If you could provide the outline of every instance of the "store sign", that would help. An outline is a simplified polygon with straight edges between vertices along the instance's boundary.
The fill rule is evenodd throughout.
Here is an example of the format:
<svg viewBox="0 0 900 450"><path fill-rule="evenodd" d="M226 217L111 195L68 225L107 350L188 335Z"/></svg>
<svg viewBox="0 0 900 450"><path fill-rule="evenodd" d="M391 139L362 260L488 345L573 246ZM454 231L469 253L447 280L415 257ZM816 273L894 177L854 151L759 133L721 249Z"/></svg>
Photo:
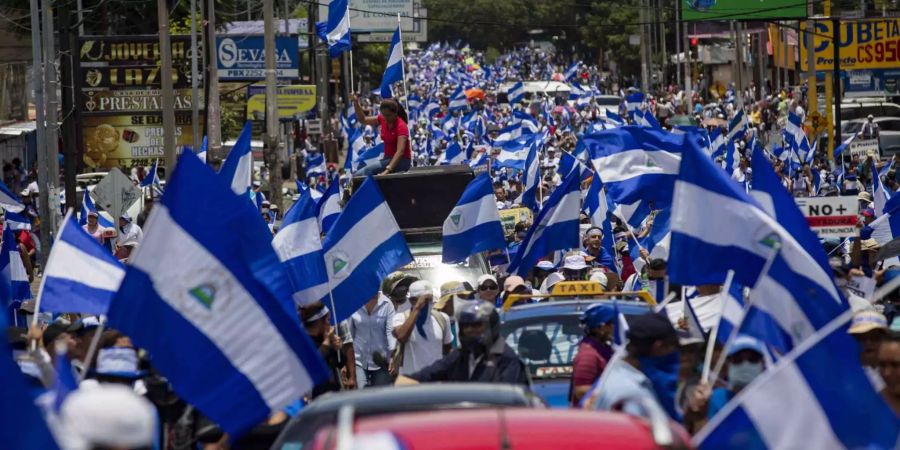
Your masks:
<svg viewBox="0 0 900 450"><path fill-rule="evenodd" d="M162 111L161 89L124 89L122 90L83 90L83 96L82 111L89 113L135 112L148 111ZM174 104L175 110L190 111L193 105L191 89L175 89ZM202 107L204 103L201 96L199 103Z"/></svg>
<svg viewBox="0 0 900 450"><path fill-rule="evenodd" d="M349 0L349 17L353 34L374 32L391 33L397 28L398 20L398 13L402 18L402 32L415 32L412 16L414 17L414 0ZM319 17L327 17L328 13L327 2L321 2L319 9ZM419 8L419 17L424 17Z"/></svg>
<svg viewBox="0 0 900 450"><path fill-rule="evenodd" d="M793 0L680 0L683 6L683 19L687 21L741 20L756 19L772 19L805 18L807 14L807 7L805 3Z"/></svg>
<svg viewBox="0 0 900 450"><path fill-rule="evenodd" d="M84 124L83 131L85 153L82 160L90 169L108 169L114 167L123 167L127 168L139 165L149 166L158 158L162 164L164 154L162 116L157 114L112 115L106 116L91 115L83 118ZM177 112L175 116L176 124L175 128L177 152L192 144L193 139L190 112ZM201 114L200 121L204 120L205 115Z"/></svg>
<svg viewBox="0 0 900 450"><path fill-rule="evenodd" d="M292 85L290 86L278 86L277 91L277 106L279 119L292 119L313 109L316 104L316 85ZM265 116L265 105L266 99L265 86L254 85L248 87L247 104L247 118L253 120L263 120Z"/></svg>
<svg viewBox="0 0 900 450"><path fill-rule="evenodd" d="M246 36L230 36L217 38L216 45L217 64L219 79L224 81L245 80L260 80L265 79L265 45L263 36ZM276 41L276 65L277 77L281 79L295 79L299 77L299 61L298 42L296 38L288 36L277 36Z"/></svg>
<svg viewBox="0 0 900 450"><path fill-rule="evenodd" d="M888 69L900 67L900 19L894 18L840 22L838 44L841 70L878 69ZM834 53L832 45L832 21L816 21L814 25L814 35L813 49L817 71L832 71L834 64ZM800 45L801 51L800 59L802 71L808 71L808 49L804 40ZM801 31L806 29L806 22L801 22Z"/></svg>
<svg viewBox="0 0 900 450"><path fill-rule="evenodd" d="M154 36L111 36L86 38L81 40L80 53L80 63L81 69L79 80L83 90L101 90L135 88L161 88L162 77L158 37ZM176 89L191 88L190 57L190 39L185 36L172 36L172 52L173 70L171 76ZM202 46L197 51L202 53Z"/></svg>

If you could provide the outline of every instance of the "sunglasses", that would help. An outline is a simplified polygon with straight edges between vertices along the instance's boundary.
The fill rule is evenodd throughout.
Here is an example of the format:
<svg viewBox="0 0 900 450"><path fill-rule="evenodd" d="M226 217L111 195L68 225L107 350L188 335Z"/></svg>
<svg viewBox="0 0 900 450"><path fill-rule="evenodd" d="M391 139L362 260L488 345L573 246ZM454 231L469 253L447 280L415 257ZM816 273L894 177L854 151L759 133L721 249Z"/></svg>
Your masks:
<svg viewBox="0 0 900 450"><path fill-rule="evenodd" d="M498 289L498 285L494 284L484 284L479 287L479 290L483 291L490 290L496 290Z"/></svg>

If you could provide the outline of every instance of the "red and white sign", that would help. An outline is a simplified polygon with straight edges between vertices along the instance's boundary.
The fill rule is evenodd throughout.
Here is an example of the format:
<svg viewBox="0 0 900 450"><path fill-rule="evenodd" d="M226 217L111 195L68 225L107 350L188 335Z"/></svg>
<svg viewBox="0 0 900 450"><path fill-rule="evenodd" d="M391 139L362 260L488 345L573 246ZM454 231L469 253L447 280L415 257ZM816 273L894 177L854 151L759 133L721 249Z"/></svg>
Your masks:
<svg viewBox="0 0 900 450"><path fill-rule="evenodd" d="M842 196L840 197L821 197L795 198L796 203L806 218L812 230L821 238L852 236L856 233L856 225L858 221L858 201L856 196Z"/></svg>

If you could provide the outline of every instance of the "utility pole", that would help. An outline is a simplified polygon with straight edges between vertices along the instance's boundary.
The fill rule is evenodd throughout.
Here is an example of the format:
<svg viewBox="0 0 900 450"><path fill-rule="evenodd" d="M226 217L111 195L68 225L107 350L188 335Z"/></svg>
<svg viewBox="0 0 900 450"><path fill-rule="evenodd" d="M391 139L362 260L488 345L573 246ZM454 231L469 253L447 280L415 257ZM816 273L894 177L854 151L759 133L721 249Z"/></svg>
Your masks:
<svg viewBox="0 0 900 450"><path fill-rule="evenodd" d="M682 36L685 60L684 72L685 100L685 104L687 105L686 114L691 115L693 110L692 99L693 91L692 93L693 85L691 63L692 53L689 40L688 25L683 19L683 8L682 10ZM679 0L677 3L681 3Z"/></svg>
<svg viewBox="0 0 900 450"><path fill-rule="evenodd" d="M276 66L276 44L275 31L276 25L274 15L274 0L264 0L263 6L264 10L264 30L266 74L266 126L265 159L269 172L269 181L271 203L283 208L282 190L281 157L279 145L279 121L277 103Z"/></svg>
<svg viewBox="0 0 900 450"><path fill-rule="evenodd" d="M32 81L34 92L34 101L36 113L36 135L37 171L39 185L44 187L39 190L39 200L38 205L41 221L49 223L48 191L46 187L48 183L46 143L47 142L45 117L43 63L42 44L40 23L41 11L38 5L38 0L30 0L31 18L33 73ZM49 246L51 241L49 227L41 227L40 240ZM45 267L47 252L42 252L41 266Z"/></svg>
<svg viewBox="0 0 900 450"><path fill-rule="evenodd" d="M646 10L647 0L641 0L639 12L640 30L641 62L641 88L644 93L649 92L649 78L648 55L648 47L650 43L647 37L646 23L647 19L647 12Z"/></svg>
<svg viewBox="0 0 900 450"><path fill-rule="evenodd" d="M217 67L217 55L215 4L215 0L207 0L207 9L208 45L203 49L208 51L208 56L207 105L206 112L207 118L208 155L212 156L208 160L223 160L221 152L222 143L220 113L220 103Z"/></svg>
<svg viewBox="0 0 900 450"><path fill-rule="evenodd" d="M805 47L807 52L807 67L808 65L807 80L808 107L807 116L818 111L817 104L817 81L814 45L814 36L812 32L815 30L815 22L812 20L807 20L805 29L804 38ZM808 16L811 17L814 15L814 6L813 2L809 2L808 7Z"/></svg>
<svg viewBox="0 0 900 450"><path fill-rule="evenodd" d="M840 36L840 19L836 17L832 17L833 41L832 40L833 57L834 61L832 79L833 84L832 89L834 97L834 139L835 145L841 145L838 143L842 142L841 125L842 113L841 109L842 95L842 84L840 76L840 49L838 43L841 41Z"/></svg>
<svg viewBox="0 0 900 450"><path fill-rule="evenodd" d="M674 20L676 25L675 27L676 35L676 55L680 55L682 52L682 20L680 12L681 12L681 1L675 0L675 16ZM675 66L676 78L676 86L682 86L682 68L680 63L676 62Z"/></svg>
<svg viewBox="0 0 900 450"><path fill-rule="evenodd" d="M176 136L174 106L174 90L172 77L173 71L170 36L169 32L167 0L158 0L159 43L161 60L161 93L162 107L164 154L167 179L174 169L176 161Z"/></svg>
<svg viewBox="0 0 900 450"><path fill-rule="evenodd" d="M42 232L46 228L50 236L55 236L56 232L57 217L59 213L59 198L58 194L59 176L59 164L58 160L59 146L58 131L59 127L58 118L59 103L56 90L58 85L56 65L55 32L53 19L54 9L45 3L42 7L43 17L43 26L44 76L46 133L47 183L42 186L41 193L46 192L47 199L41 203L46 203L48 210L47 222L42 222ZM49 246L51 240L43 241Z"/></svg>
<svg viewBox="0 0 900 450"><path fill-rule="evenodd" d="M736 94L738 107L743 108L744 104L743 99L744 81L743 77L744 73L744 41L743 24L739 22L735 25L736 29L736 59L736 65L737 69L736 74Z"/></svg>
<svg viewBox="0 0 900 450"><path fill-rule="evenodd" d="M659 19L659 32L660 40L661 62L660 73L661 71L661 81L660 79L661 86L668 86L667 70L668 66L668 56L666 48L666 26L665 28L666 21L664 20L665 12L662 6L663 1L659 0L657 12Z"/></svg>
<svg viewBox="0 0 900 450"><path fill-rule="evenodd" d="M66 112L63 124L63 136L64 168L63 172L64 176L65 202L67 208L72 208L77 212L81 203L76 200L76 176L78 160L78 148L79 144L77 130L80 115L77 106L77 89L74 85L74 58L61 58L60 62L62 78L61 86L62 98L62 110ZM60 54L70 54L73 47L73 31L71 27L71 12L67 3L63 2L58 9L60 25L59 32Z"/></svg>
<svg viewBox="0 0 900 450"><path fill-rule="evenodd" d="M191 49L191 100L192 149L195 153L199 148L200 139L199 135L201 131L199 115L199 83L198 60L197 33L197 0L191 0L190 3L190 25L191 35L190 39Z"/></svg>

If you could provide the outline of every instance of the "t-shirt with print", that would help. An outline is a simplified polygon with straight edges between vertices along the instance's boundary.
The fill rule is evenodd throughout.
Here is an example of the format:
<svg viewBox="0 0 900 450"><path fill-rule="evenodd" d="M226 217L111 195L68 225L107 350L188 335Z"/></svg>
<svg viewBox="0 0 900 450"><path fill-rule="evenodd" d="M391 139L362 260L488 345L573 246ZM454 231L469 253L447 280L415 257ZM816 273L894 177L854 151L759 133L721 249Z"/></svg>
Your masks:
<svg viewBox="0 0 900 450"><path fill-rule="evenodd" d="M441 312L434 312L429 314L429 319L424 328L426 336L422 336L414 325L410 338L405 345L403 361L399 371L400 375L408 375L419 371L443 357L443 346L451 343L453 338L450 328L450 321L448 316ZM392 319L393 329L398 329L407 319L409 312L396 313ZM433 314L440 314L443 319L443 324L439 323Z"/></svg>

